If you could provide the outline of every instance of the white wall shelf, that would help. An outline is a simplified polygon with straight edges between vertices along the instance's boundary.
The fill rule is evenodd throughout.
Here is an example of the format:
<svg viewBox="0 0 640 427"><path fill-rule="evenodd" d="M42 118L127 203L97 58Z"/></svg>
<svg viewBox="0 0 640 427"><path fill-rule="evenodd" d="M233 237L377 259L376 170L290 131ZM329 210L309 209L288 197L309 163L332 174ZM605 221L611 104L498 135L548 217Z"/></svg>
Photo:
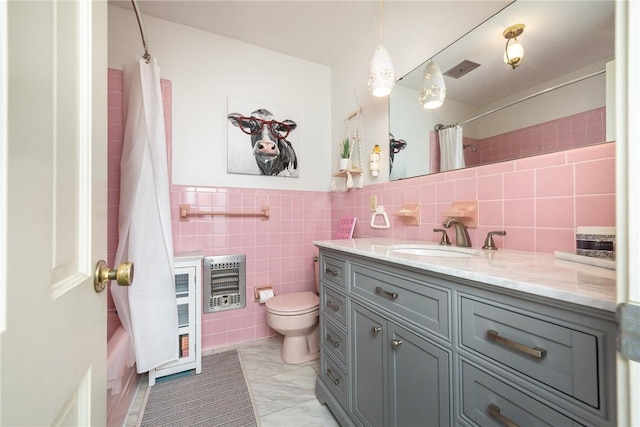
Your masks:
<svg viewBox="0 0 640 427"><path fill-rule="evenodd" d="M352 176L359 176L362 172L362 170L358 169L351 169L347 170L341 170L332 174L333 177L347 178L349 172Z"/></svg>
<svg viewBox="0 0 640 427"><path fill-rule="evenodd" d="M149 371L149 385L153 387L157 378L194 369L196 374L201 373L201 312L202 260L202 255L186 255L176 257L174 261L174 281L176 292L176 299L178 314L178 328L177 332L179 339L179 359L167 363Z"/></svg>

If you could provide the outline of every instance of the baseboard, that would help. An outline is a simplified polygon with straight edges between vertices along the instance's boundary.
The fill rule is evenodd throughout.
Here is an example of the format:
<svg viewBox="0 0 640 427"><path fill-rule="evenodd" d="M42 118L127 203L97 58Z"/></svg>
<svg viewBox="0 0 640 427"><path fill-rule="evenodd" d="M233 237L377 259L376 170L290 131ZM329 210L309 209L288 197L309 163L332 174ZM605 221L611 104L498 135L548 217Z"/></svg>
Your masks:
<svg viewBox="0 0 640 427"><path fill-rule="evenodd" d="M316 397L320 403L326 405L338 422L343 427L351 427L355 426L353 422L323 382L318 378L316 381Z"/></svg>

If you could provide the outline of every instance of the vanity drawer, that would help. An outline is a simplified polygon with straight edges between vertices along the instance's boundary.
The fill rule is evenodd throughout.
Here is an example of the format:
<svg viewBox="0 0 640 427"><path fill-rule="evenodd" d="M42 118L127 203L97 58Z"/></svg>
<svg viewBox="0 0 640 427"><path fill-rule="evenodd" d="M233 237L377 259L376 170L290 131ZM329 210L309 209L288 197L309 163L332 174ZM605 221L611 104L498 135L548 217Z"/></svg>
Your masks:
<svg viewBox="0 0 640 427"><path fill-rule="evenodd" d="M489 374L462 360L461 364L462 390L462 401L461 410L464 417L473 420L477 425L493 427L506 425L529 426L545 425L552 426L581 426L581 424L530 396L507 384L501 380Z"/></svg>
<svg viewBox="0 0 640 427"><path fill-rule="evenodd" d="M322 312L346 328L346 297L343 295L325 286L321 286L321 296Z"/></svg>
<svg viewBox="0 0 640 427"><path fill-rule="evenodd" d="M346 261L325 255L321 255L320 275L322 280L325 280L342 287L346 289Z"/></svg>
<svg viewBox="0 0 640 427"><path fill-rule="evenodd" d="M449 312L450 298L450 292L444 288L440 288L423 280L415 280L406 276L402 276L353 263L352 268L352 291L369 301L385 308L396 315L401 316L450 340Z"/></svg>
<svg viewBox="0 0 640 427"><path fill-rule="evenodd" d="M332 359L324 351L321 356L320 365L320 378L330 391L343 407L346 407L347 397L347 384L348 384L346 372Z"/></svg>
<svg viewBox="0 0 640 427"><path fill-rule="evenodd" d="M325 350L331 353L340 361L346 365L346 333L341 331L338 327L336 327L328 320L323 319L321 335L320 339Z"/></svg>
<svg viewBox="0 0 640 427"><path fill-rule="evenodd" d="M596 331L592 334L579 331L544 319L531 312L511 310L509 306L500 307L462 296L460 302L461 324L461 346L482 354L595 408L601 408L598 371L604 372L604 366L599 366L598 347L604 347L604 337Z"/></svg>

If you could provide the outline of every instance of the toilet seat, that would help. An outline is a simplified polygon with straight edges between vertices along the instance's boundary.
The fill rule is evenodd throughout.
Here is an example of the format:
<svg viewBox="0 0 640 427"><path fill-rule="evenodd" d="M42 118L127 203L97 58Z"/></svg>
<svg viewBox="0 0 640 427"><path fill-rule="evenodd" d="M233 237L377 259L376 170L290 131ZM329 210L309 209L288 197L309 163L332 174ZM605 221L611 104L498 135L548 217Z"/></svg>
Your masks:
<svg viewBox="0 0 640 427"><path fill-rule="evenodd" d="M295 316L309 313L319 309L319 298L314 292L297 292L295 293L291 293L278 295L266 301L265 305L268 312L274 314L284 316Z"/></svg>

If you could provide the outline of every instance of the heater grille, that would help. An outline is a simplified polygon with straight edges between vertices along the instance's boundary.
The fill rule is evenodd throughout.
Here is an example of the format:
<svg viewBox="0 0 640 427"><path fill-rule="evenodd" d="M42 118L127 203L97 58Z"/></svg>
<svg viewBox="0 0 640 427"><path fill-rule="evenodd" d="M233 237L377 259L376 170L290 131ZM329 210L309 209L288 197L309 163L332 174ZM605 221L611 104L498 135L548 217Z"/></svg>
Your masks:
<svg viewBox="0 0 640 427"><path fill-rule="evenodd" d="M246 306L246 256L243 254L234 255L212 256L204 258L204 292L203 311L206 313L243 308Z"/></svg>

